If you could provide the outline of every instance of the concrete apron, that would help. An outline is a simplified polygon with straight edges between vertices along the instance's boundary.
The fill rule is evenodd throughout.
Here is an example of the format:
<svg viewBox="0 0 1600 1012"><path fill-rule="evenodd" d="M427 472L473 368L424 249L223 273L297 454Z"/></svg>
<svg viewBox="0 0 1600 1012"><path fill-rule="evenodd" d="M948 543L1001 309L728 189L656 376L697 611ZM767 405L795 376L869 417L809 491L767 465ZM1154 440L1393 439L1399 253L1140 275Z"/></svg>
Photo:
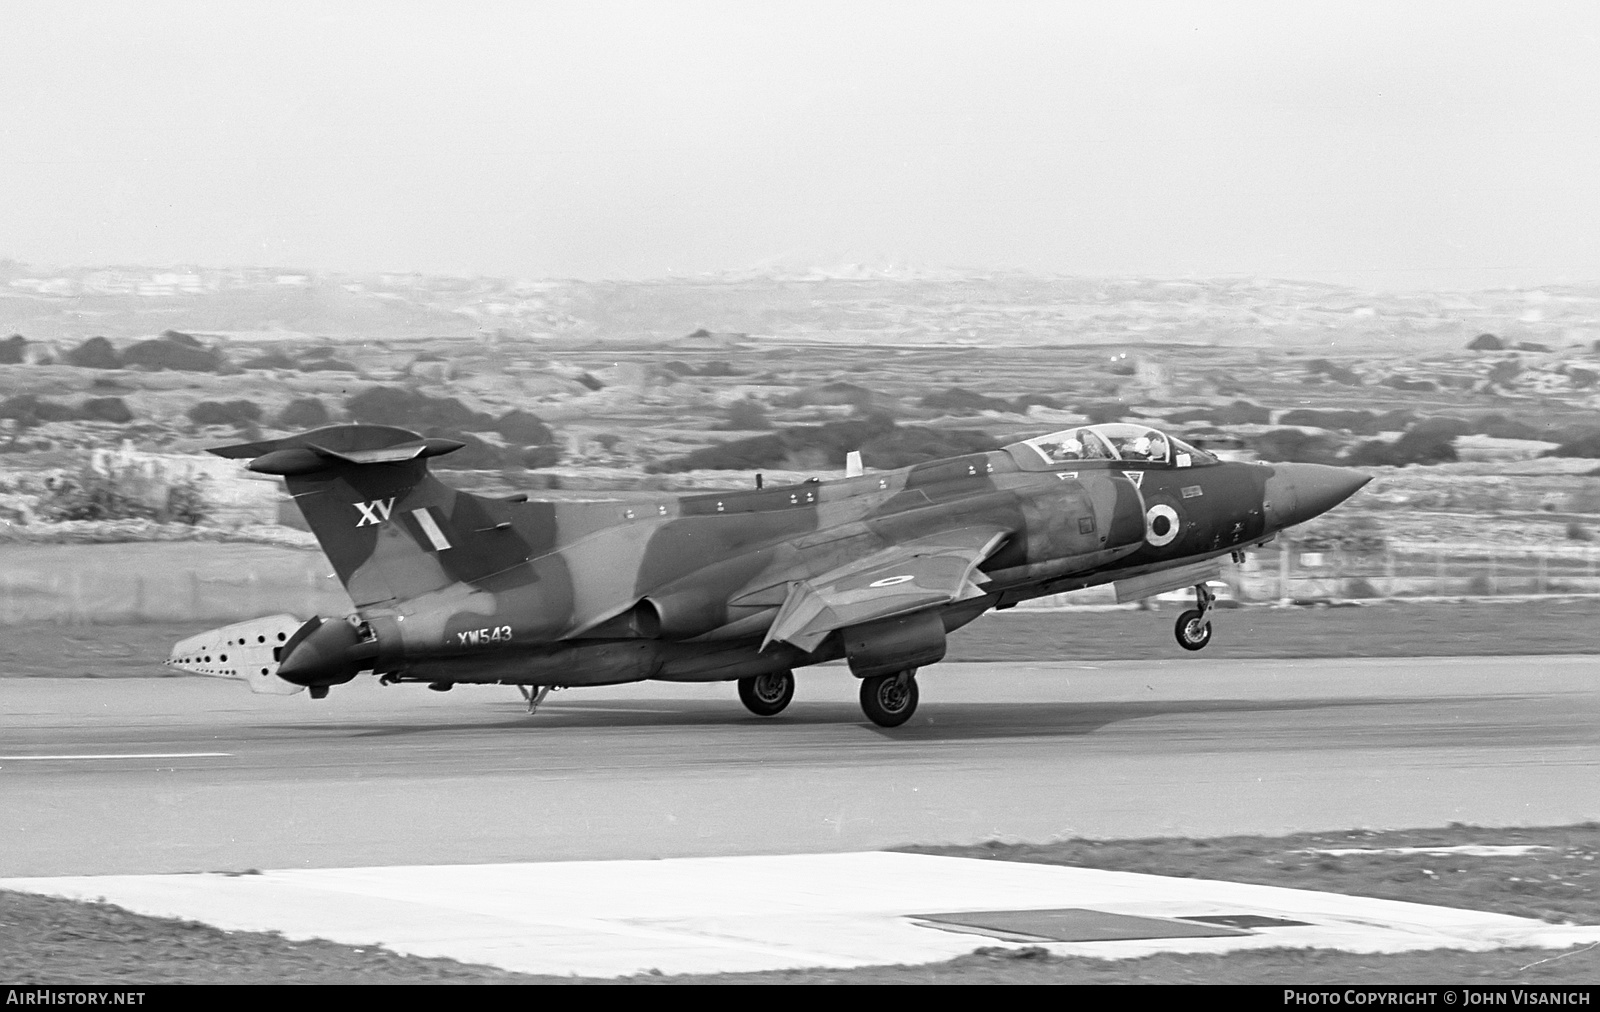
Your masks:
<svg viewBox="0 0 1600 1012"><path fill-rule="evenodd" d="M1600 927L1559 926L1515 916L1295 889L1068 867L896 853L861 853L612 861L286 870L230 875L216 873L0 879L0 888L108 902L142 914L197 920L227 930L276 931L293 940L317 938L530 973L608 977L655 971L669 975L944 961L982 946L1042 945L1056 953L1116 959L1166 952L1221 952L1252 948L1313 947L1359 952L1520 947L1559 948L1600 941Z"/></svg>

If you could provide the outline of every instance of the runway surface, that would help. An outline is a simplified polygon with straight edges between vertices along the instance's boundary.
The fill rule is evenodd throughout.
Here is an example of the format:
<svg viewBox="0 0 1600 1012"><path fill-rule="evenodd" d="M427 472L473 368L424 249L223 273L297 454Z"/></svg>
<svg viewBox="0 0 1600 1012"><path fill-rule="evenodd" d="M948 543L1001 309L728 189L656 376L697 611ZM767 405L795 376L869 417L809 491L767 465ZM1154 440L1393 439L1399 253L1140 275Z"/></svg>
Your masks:
<svg viewBox="0 0 1600 1012"><path fill-rule="evenodd" d="M367 676L321 700L254 696L240 683L206 679L0 679L0 876L33 876L864 851L908 843L1284 832L1359 827L1562 824L1600 817L1600 668L1593 656L1410 659L944 664L922 672L922 709L908 726L886 732L865 722L855 701L857 682L840 666L800 671L796 702L778 719L747 715L729 685L646 684L556 693L533 718L510 687L464 687L440 695L417 686L380 687Z"/></svg>

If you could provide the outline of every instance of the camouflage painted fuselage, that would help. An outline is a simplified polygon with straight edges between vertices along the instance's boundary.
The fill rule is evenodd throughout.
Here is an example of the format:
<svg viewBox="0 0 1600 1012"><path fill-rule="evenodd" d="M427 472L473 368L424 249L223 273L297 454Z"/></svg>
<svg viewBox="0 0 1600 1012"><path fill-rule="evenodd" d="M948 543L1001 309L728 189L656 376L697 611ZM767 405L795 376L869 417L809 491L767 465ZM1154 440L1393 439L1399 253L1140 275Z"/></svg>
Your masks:
<svg viewBox="0 0 1600 1012"><path fill-rule="evenodd" d="M1340 468L1215 462L1191 466L1103 459L1054 464L1026 444L847 479L599 504L492 500L446 487L429 472L425 457L451 448L435 440L406 460L384 447L425 445L414 433L368 426L341 426L273 442L225 449L227 456L255 456L254 469L281 474L358 608L363 666L399 680L577 686L650 679L695 681L739 678L847 657L858 676L910 667L942 658L945 634L991 609L1034 597L1178 567L1248 547L1329 507L1358 487Z"/></svg>

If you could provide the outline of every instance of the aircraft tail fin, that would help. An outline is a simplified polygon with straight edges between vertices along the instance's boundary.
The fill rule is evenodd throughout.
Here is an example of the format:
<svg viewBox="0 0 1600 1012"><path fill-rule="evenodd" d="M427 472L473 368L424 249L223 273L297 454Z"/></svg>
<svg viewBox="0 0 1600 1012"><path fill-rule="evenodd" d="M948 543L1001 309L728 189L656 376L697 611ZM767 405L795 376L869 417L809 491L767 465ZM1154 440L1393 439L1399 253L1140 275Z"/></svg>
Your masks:
<svg viewBox="0 0 1600 1012"><path fill-rule="evenodd" d="M215 448L209 452L228 458L250 459L250 470L281 477L357 608L396 603L459 583L472 583L528 558L536 542L552 540L555 526L551 506L485 498L449 488L431 474L426 459L459 449L463 444L390 426L336 425L284 438Z"/></svg>

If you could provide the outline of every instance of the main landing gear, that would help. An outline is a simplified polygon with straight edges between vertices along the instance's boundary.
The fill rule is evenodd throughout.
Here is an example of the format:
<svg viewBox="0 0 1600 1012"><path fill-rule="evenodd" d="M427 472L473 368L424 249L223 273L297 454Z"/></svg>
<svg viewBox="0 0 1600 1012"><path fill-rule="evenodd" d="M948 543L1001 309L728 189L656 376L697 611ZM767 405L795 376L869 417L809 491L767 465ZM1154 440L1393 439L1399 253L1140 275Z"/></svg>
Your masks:
<svg viewBox="0 0 1600 1012"><path fill-rule="evenodd" d="M759 716L773 716L785 709L792 699L795 691L795 680L791 670L782 670L739 679L737 683L739 697L748 710Z"/></svg>
<svg viewBox="0 0 1600 1012"><path fill-rule="evenodd" d="M882 727L896 727L906 722L914 714L918 701L918 688L915 680L916 668L911 668L895 673L862 678L860 701L865 715L874 723Z"/></svg>
<svg viewBox="0 0 1600 1012"><path fill-rule="evenodd" d="M1175 628L1175 636L1180 646L1189 651L1198 651L1208 644L1213 634L1209 616L1216 596L1205 583L1195 585L1197 609L1185 611L1178 617Z"/></svg>

